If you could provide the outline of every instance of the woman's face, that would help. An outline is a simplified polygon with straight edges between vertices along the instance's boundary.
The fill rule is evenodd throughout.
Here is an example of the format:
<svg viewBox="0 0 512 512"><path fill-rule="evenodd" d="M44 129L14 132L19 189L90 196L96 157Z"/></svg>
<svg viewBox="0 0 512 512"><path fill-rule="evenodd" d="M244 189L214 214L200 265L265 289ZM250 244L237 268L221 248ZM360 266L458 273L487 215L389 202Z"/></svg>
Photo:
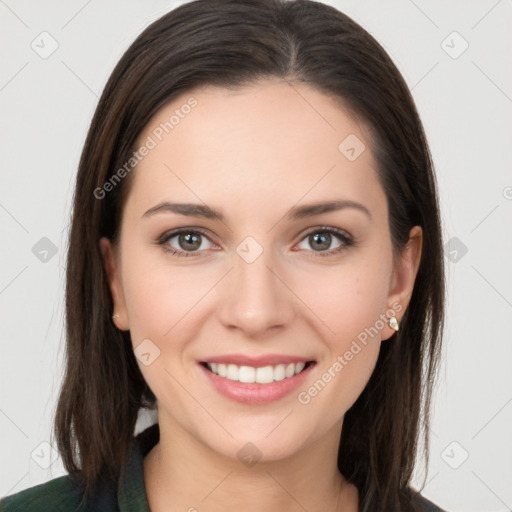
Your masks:
<svg viewBox="0 0 512 512"><path fill-rule="evenodd" d="M413 229L411 242L398 260L393 260L386 195L379 181L367 131L330 98L306 85L271 80L236 90L210 87L187 92L160 110L139 137L142 158L133 171L131 186L123 213L119 243L114 249L106 239L101 240L120 329L129 329L141 372L157 398L160 424L219 453L235 459L241 448L267 460L278 460L329 436L338 440L343 417L367 384L378 358L380 343L394 334L387 321L390 316L403 317L413 285L421 248L421 229ZM204 362L217 363L209 367L227 376L214 375Z"/></svg>

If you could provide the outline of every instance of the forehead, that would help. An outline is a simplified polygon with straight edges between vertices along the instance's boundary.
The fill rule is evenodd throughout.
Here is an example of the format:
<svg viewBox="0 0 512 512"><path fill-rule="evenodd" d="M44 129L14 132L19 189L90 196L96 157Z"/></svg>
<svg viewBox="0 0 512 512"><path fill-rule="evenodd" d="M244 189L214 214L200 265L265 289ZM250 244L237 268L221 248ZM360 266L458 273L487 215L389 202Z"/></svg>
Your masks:
<svg viewBox="0 0 512 512"><path fill-rule="evenodd" d="M342 107L341 103L306 84L274 80L266 80L251 85L232 89L209 86L185 92L160 109L143 130L138 139L138 146L152 147L135 167L130 196L143 207L162 199L199 200L217 201L217 207L236 201L260 203L261 208L269 204L296 203L303 197L309 201L324 199L326 193L338 197L349 195L378 200L382 198L367 130Z"/></svg>

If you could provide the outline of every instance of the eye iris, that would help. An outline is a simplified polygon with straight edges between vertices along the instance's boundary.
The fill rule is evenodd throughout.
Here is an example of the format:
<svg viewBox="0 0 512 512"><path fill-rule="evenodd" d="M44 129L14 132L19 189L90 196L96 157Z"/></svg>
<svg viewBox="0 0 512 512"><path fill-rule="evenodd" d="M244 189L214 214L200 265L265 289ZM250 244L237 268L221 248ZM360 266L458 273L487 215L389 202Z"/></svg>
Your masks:
<svg viewBox="0 0 512 512"><path fill-rule="evenodd" d="M200 235L196 233L183 233L179 235L179 245L184 249L194 251L200 248L201 242Z"/></svg>
<svg viewBox="0 0 512 512"><path fill-rule="evenodd" d="M332 236L328 233L316 233L309 236L309 240L311 247L315 250L324 250L329 248L331 244L331 240Z"/></svg>

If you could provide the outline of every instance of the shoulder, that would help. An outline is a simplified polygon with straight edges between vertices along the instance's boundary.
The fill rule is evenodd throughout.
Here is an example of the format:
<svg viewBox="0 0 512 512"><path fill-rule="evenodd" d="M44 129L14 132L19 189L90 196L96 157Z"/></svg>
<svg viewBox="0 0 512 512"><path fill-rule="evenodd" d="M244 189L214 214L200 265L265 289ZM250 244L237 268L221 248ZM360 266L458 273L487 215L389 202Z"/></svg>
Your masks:
<svg viewBox="0 0 512 512"><path fill-rule="evenodd" d="M427 499L420 494L415 494L412 499L413 505L413 510L416 512L445 512L445 511L432 502Z"/></svg>
<svg viewBox="0 0 512 512"><path fill-rule="evenodd" d="M81 487L72 480L68 474L0 499L0 512L45 512L49 511L56 512L119 512L116 487L104 482L99 483L88 500L84 500L84 494Z"/></svg>
<svg viewBox="0 0 512 512"><path fill-rule="evenodd" d="M155 424L138 434L135 439L130 456L127 473L123 475L116 482L99 477L91 494L85 501L83 489L69 474L32 487L0 499L0 512L119 512L120 503L137 503L141 510L148 510L143 477L143 458L158 441L159 437L159 426Z"/></svg>
<svg viewBox="0 0 512 512"><path fill-rule="evenodd" d="M66 475L32 487L6 497L0 499L0 512L39 512L45 510L51 510L57 512L65 512L78 511L82 498L82 494L79 489L75 486L70 478Z"/></svg>

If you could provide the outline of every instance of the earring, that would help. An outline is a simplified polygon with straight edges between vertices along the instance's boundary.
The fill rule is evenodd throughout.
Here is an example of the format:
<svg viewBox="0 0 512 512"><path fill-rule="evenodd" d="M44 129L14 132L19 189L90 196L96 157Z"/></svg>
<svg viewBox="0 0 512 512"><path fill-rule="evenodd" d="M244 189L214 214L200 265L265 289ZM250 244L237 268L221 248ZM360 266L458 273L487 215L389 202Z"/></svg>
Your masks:
<svg viewBox="0 0 512 512"><path fill-rule="evenodd" d="M392 316L389 320L389 327L396 331L400 331L399 330L400 325L398 319L394 316Z"/></svg>
<svg viewBox="0 0 512 512"><path fill-rule="evenodd" d="M119 329L119 327L116 322L116 318L117 319L119 318L119 314L115 314L113 315L112 316L112 320L115 326Z"/></svg>

